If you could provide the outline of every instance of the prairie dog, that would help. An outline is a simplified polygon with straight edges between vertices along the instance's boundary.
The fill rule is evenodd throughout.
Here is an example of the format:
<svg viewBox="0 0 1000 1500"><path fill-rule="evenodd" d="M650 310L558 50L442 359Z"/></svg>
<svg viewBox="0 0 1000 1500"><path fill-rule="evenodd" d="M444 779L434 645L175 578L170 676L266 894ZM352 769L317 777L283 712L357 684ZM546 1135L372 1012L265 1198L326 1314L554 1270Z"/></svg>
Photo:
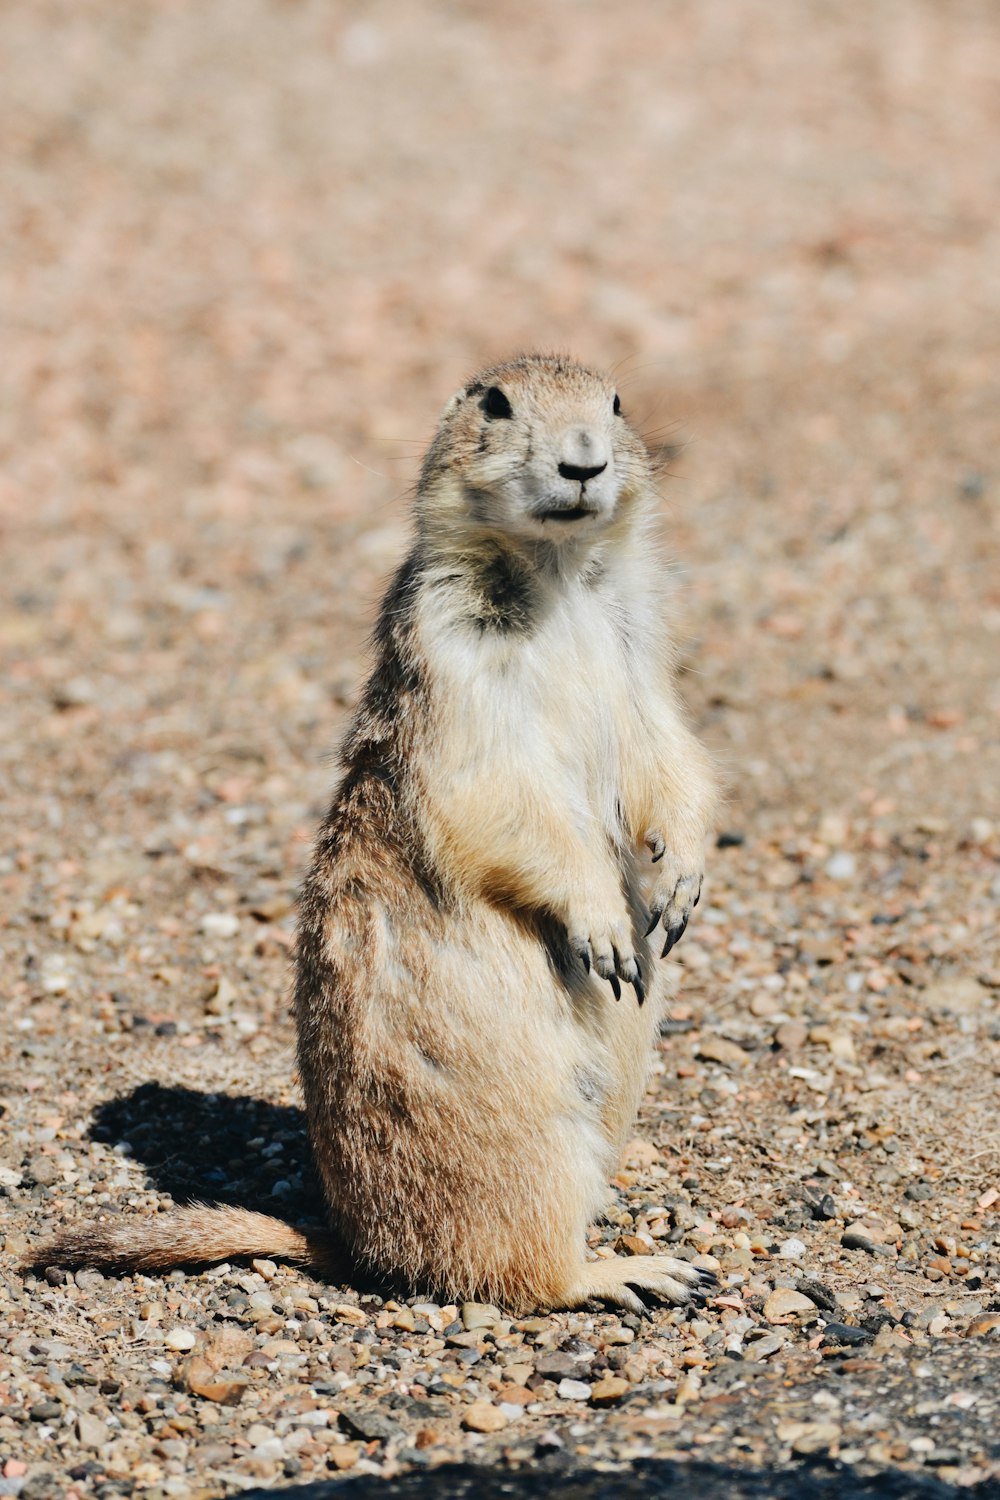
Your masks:
<svg viewBox="0 0 1000 1500"><path fill-rule="evenodd" d="M305 1234L262 1214L197 1206L151 1220L71 1229L33 1259L151 1268L248 1254L279 1254L340 1271L350 1262L403 1287L498 1302L511 1310L577 1307L595 1298L640 1312L642 1291L676 1304L700 1297L704 1274L672 1256L586 1260L586 1226L606 1203L609 1182L636 1115L668 986L659 958L681 937L700 890L705 835L715 806L708 756L683 723L671 684L669 643L651 533L656 503L649 458L608 379L559 357L529 355L485 370L450 400L421 469L413 547L386 593L375 635L375 662L343 748L344 774L319 834L300 905L295 1002L299 1060L310 1133L333 1237Z"/></svg>

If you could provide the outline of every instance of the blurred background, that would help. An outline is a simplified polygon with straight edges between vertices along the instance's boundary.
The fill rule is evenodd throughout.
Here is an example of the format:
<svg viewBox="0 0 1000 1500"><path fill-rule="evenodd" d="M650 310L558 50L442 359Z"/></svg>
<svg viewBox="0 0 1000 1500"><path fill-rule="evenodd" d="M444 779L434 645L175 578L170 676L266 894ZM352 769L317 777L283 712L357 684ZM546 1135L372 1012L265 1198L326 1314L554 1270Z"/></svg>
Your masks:
<svg viewBox="0 0 1000 1500"><path fill-rule="evenodd" d="M375 601L406 543L408 493L441 404L472 369L518 348L560 349L616 370L625 407L662 460L664 546L677 565L686 695L730 782L726 823L758 844L738 878L789 883L845 850L849 873L868 849L868 879L899 884L898 841L995 858L1000 636L996 374L1000 347L1000 15L987 0L893 0L775 5L764 0L564 0L553 4L311 0L37 0L0 9L2 184L0 418L4 672L0 756L9 810L3 874L13 904L61 932L110 890L147 903L133 925L183 928L193 871L222 903L287 902L333 773L328 759L354 698Z"/></svg>

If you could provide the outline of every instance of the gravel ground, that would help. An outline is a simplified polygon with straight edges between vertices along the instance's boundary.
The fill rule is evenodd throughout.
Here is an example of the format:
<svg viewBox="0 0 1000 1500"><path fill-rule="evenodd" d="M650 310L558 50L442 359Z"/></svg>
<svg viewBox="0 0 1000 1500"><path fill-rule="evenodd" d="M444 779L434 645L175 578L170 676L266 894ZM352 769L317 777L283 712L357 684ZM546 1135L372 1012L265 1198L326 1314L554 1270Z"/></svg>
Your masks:
<svg viewBox="0 0 1000 1500"><path fill-rule="evenodd" d="M2 7L0 303L6 311L0 379L2 911L0 934L0 1495L190 1497L252 1493L387 1495L651 1494L997 1495L1000 1326L1000 821L998 472L1000 18L988 0L774 6L751 0L449 6L442 0L173 0ZM623 402L663 458L664 542L676 562L685 695L729 782L729 799L642 1117L593 1243L641 1255L661 1244L719 1270L722 1292L704 1313L659 1312L645 1324L599 1312L508 1321L498 1309L393 1300L390 1288L330 1287L269 1261L160 1278L20 1277L15 1260L69 1217L154 1212L190 1195L315 1217L286 1002L294 898L382 583L406 544L406 493L439 407L470 367L539 344L618 368Z"/></svg>

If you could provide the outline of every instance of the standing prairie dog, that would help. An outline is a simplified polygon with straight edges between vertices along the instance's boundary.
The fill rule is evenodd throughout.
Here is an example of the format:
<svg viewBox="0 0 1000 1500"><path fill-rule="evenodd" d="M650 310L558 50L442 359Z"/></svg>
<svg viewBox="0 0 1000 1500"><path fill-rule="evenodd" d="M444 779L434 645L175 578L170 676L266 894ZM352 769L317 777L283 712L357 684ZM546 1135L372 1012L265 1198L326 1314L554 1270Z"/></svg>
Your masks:
<svg viewBox="0 0 1000 1500"><path fill-rule="evenodd" d="M375 635L375 663L344 746L344 775L320 834L301 900L295 995L299 1059L310 1134L333 1235L301 1233L282 1221L237 1209L194 1206L159 1218L70 1230L33 1259L150 1268L250 1254L276 1254L338 1270L333 1244L363 1269L409 1288L498 1302L513 1310L576 1307L594 1298L640 1312L642 1291L676 1304L698 1299L704 1274L672 1256L586 1260L586 1226L600 1210L635 1117L668 987L657 961L681 936L698 897L714 788L706 755L682 721L673 691L660 582L650 535L656 507L649 457L608 379L559 357L525 356L485 371L450 400L421 470L413 547L386 594Z"/></svg>

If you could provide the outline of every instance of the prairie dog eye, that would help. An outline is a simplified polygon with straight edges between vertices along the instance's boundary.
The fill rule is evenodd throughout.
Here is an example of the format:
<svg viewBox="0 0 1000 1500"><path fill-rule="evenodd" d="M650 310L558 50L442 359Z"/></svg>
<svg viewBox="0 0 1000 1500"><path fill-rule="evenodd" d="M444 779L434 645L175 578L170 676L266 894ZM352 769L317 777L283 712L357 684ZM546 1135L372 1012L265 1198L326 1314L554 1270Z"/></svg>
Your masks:
<svg viewBox="0 0 1000 1500"><path fill-rule="evenodd" d="M487 390L482 403L482 408L487 416L493 419L510 419L513 415L512 407L507 397L500 388L494 386Z"/></svg>
<svg viewBox="0 0 1000 1500"><path fill-rule="evenodd" d="M613 414L617 416L621 415L621 403L619 395L616 393L613 400Z"/></svg>

